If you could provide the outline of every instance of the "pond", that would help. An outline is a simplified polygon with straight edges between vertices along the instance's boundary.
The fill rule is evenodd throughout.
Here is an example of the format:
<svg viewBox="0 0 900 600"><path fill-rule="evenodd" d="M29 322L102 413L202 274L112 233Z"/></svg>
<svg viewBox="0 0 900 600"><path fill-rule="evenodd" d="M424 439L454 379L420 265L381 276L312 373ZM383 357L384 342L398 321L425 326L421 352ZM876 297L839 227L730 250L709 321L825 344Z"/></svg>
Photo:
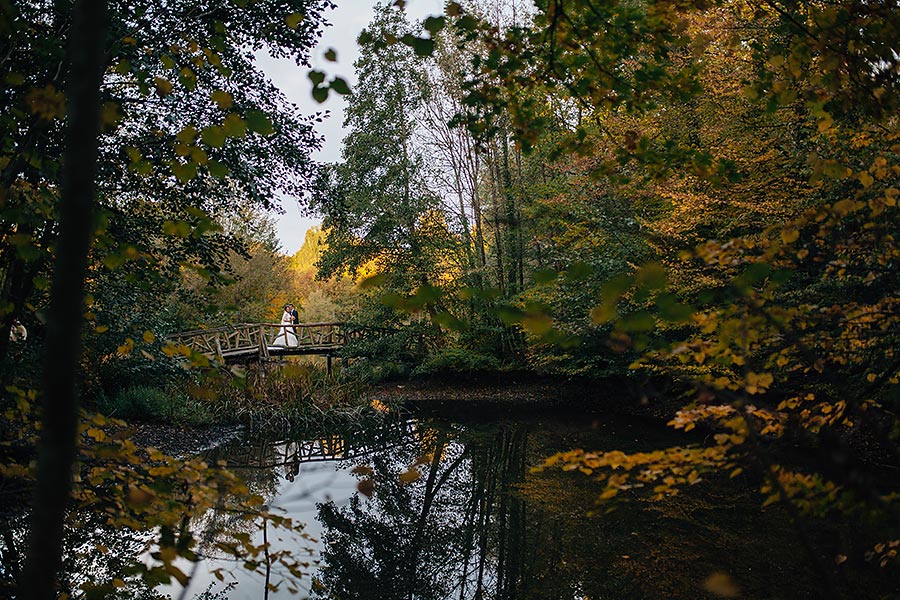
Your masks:
<svg viewBox="0 0 900 600"><path fill-rule="evenodd" d="M301 596L329 598L523 598L607 598L636 599L730 597L755 598L822 598L822 589L789 519L777 505L761 509L761 500L741 477L696 485L665 501L651 502L637 495L615 505L615 511L595 505L599 485L583 474L553 470L535 473L530 469L555 451L576 448L635 451L660 448L686 441L682 436L654 421L573 414L518 414L514 412L477 420L421 414L392 415L377 423L279 439L265 438L235 442L208 452L208 460L226 460L270 506L306 523L310 540L267 539L276 549L288 544L308 558L308 576ZM239 565L213 555L197 567L186 598L205 592L207 597L249 599L294 597L283 584L276 592L266 592L264 578L244 571ZM210 574L216 567L231 570L237 582L226 587ZM282 574L273 566L269 582L279 583ZM160 590L177 598L182 590L177 586ZM374 487L370 496L358 492L371 483Z"/></svg>

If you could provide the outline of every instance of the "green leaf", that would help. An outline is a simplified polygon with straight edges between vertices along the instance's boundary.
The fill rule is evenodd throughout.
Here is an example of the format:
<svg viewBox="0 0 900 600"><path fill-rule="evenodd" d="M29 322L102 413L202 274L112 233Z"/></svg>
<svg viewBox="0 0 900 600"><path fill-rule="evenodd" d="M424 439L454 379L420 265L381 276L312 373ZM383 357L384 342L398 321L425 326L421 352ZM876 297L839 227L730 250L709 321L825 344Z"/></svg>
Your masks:
<svg viewBox="0 0 900 600"><path fill-rule="evenodd" d="M185 144L190 144L196 139L198 132L197 128L191 125L188 125L176 134L176 139L181 142Z"/></svg>
<svg viewBox="0 0 900 600"><path fill-rule="evenodd" d="M552 319L549 315L537 313L538 314L529 314L523 317L521 321L522 327L528 332L534 335L541 336L545 335L552 329L553 325Z"/></svg>
<svg viewBox="0 0 900 600"><path fill-rule="evenodd" d="M319 103L323 103L327 100L329 88L316 86L312 90L312 96L315 101Z"/></svg>
<svg viewBox="0 0 900 600"><path fill-rule="evenodd" d="M779 285L786 283L794 274L794 271L791 269L780 269L773 271L770 275L770 280L775 283Z"/></svg>
<svg viewBox="0 0 900 600"><path fill-rule="evenodd" d="M229 175L230 171L226 165L218 161L210 160L207 166L209 173L215 177L219 178L223 178Z"/></svg>
<svg viewBox="0 0 900 600"><path fill-rule="evenodd" d="M590 318L593 325L599 325L610 321L616 317L617 313L617 308L615 300L593 307L590 312Z"/></svg>
<svg viewBox="0 0 900 600"><path fill-rule="evenodd" d="M197 174L197 164L192 162L184 164L186 163L175 162L172 166L172 170L174 174L182 183L186 183L193 179Z"/></svg>
<svg viewBox="0 0 900 600"><path fill-rule="evenodd" d="M536 284L545 284L555 280L558 276L557 271L552 269L539 269L535 271L534 270L533 275Z"/></svg>
<svg viewBox="0 0 900 600"><path fill-rule="evenodd" d="M520 308L507 305L501 305L495 309L498 316L505 324L510 325L520 323L525 316L525 313Z"/></svg>
<svg viewBox="0 0 900 600"><path fill-rule="evenodd" d="M226 132L222 127L213 125L214 126L209 126L203 129L201 136L202 141L208 145L215 148L220 148L223 146L226 139Z"/></svg>
<svg viewBox="0 0 900 600"><path fill-rule="evenodd" d="M371 289L383 285L387 280L387 275L383 274L377 274L366 278L359 283L359 287L362 289Z"/></svg>
<svg viewBox="0 0 900 600"><path fill-rule="evenodd" d="M337 62L337 54L335 48L330 48L324 52L324 58L330 62Z"/></svg>
<svg viewBox="0 0 900 600"><path fill-rule="evenodd" d="M444 311L436 313L432 318L432 321L438 325L447 329L458 331L462 330L464 327L464 323L449 312Z"/></svg>
<svg viewBox="0 0 900 600"><path fill-rule="evenodd" d="M477 20L473 17L469 15L465 15L457 20L455 24L458 29L464 31L473 31L477 28L478 24Z"/></svg>
<svg viewBox="0 0 900 600"><path fill-rule="evenodd" d="M324 72L316 70L309 70L308 77L314 86L318 86L322 84L325 80L326 76Z"/></svg>
<svg viewBox="0 0 900 600"><path fill-rule="evenodd" d="M330 86L333 90L339 94L343 95L347 95L351 94L351 90L349 86L343 78L337 77L331 82Z"/></svg>
<svg viewBox="0 0 900 600"><path fill-rule="evenodd" d="M657 290L666 288L667 274L665 269L660 263L647 263L641 267L637 274L636 281L639 287L646 290Z"/></svg>
<svg viewBox="0 0 900 600"><path fill-rule="evenodd" d="M434 36L438 32L445 27L446 22L446 18L442 16L429 16L424 20L423 25L424 29L426 30Z"/></svg>
<svg viewBox="0 0 900 600"><path fill-rule="evenodd" d="M163 233L167 235L186 238L190 233L190 224L184 221L165 221L163 224Z"/></svg>
<svg viewBox="0 0 900 600"><path fill-rule="evenodd" d="M655 320L651 314L643 309L627 315L621 320L620 325L625 331L636 332L647 332L652 331L655 327Z"/></svg>
<svg viewBox="0 0 900 600"><path fill-rule="evenodd" d="M223 90L216 90L211 93L210 97L217 105L221 110L226 110L230 108L233 103L233 99L231 94Z"/></svg>
<svg viewBox="0 0 900 600"><path fill-rule="evenodd" d="M633 277L627 274L622 274L605 281L601 286L601 297L606 301L614 301L621 297L624 293L630 289L633 284Z"/></svg>
<svg viewBox="0 0 900 600"><path fill-rule="evenodd" d="M594 268L585 262L579 261L569 266L565 273L565 278L569 281L577 281L585 279L594 273Z"/></svg>
<svg viewBox="0 0 900 600"><path fill-rule="evenodd" d="M132 63L128 59L122 58L116 65L114 69L117 74L124 75L130 72L132 67ZM16 83L12 85L17 85Z"/></svg>
<svg viewBox="0 0 900 600"><path fill-rule="evenodd" d="M189 69L182 69L182 70L178 77L179 82L188 90L193 91L196 89L197 81L196 77L193 72Z"/></svg>
<svg viewBox="0 0 900 600"><path fill-rule="evenodd" d="M414 36L410 34L406 34L399 40L404 44L412 48L414 52L417 56L430 56L433 52L435 44L433 39Z"/></svg>
<svg viewBox="0 0 900 600"><path fill-rule="evenodd" d="M442 294L440 288L427 284L421 284L416 290L413 296L416 304L422 306L435 302L441 298Z"/></svg>
<svg viewBox="0 0 900 600"><path fill-rule="evenodd" d="M380 301L385 306L397 309L405 309L407 301L405 297L396 293L390 292L381 296Z"/></svg>
<svg viewBox="0 0 900 600"><path fill-rule="evenodd" d="M224 121L223 126L226 136L231 137L240 138L245 136L247 131L247 123L236 113L233 112L228 114Z"/></svg>
<svg viewBox="0 0 900 600"><path fill-rule="evenodd" d="M248 110L244 116L249 130L264 136L270 135L275 132L271 121L263 112L256 110Z"/></svg>
<svg viewBox="0 0 900 600"><path fill-rule="evenodd" d="M679 302L677 298L674 294L665 293L657 296L656 302L660 317L665 320L671 322L687 322L694 313L693 307Z"/></svg>
<svg viewBox="0 0 900 600"><path fill-rule="evenodd" d="M102 262L105 267L110 271L114 270L120 266L125 263L125 258L121 254L117 253L113 253L107 255L102 258Z"/></svg>
<svg viewBox="0 0 900 600"><path fill-rule="evenodd" d="M771 267L768 263L762 262L757 262L749 265L741 275L737 278L735 283L738 285L753 285L761 282L767 278L771 272Z"/></svg>

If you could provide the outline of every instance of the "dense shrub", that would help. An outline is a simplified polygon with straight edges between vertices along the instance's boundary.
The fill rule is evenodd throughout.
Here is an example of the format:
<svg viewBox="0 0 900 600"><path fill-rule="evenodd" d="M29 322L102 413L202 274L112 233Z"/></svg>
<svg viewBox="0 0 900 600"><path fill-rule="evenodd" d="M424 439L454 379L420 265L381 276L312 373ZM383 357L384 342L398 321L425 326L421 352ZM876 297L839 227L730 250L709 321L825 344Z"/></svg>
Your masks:
<svg viewBox="0 0 900 600"><path fill-rule="evenodd" d="M209 423L214 420L214 414L206 404L191 397L180 393L148 386L138 385L123 390L113 397L101 396L98 400L98 409L106 415L129 420L195 425Z"/></svg>
<svg viewBox="0 0 900 600"><path fill-rule="evenodd" d="M413 371L413 375L440 375L494 372L501 368L500 362L496 357L486 355L460 348L448 348L431 355Z"/></svg>

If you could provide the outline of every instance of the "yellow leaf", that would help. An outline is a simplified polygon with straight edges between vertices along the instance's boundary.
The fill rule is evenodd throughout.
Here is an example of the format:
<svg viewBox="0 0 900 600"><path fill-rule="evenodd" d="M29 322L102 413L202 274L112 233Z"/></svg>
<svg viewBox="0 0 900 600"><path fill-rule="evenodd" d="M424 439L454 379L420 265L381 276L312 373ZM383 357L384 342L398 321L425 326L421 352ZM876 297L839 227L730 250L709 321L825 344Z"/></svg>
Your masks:
<svg viewBox="0 0 900 600"><path fill-rule="evenodd" d="M832 208L835 213L839 216L844 216L848 214L854 210L855 206L854 200L846 199L835 203Z"/></svg>
<svg viewBox="0 0 900 600"><path fill-rule="evenodd" d="M739 597L741 593L740 589L729 574L721 572L717 572L710 575L704 582L704 588L709 592L716 596L723 598L734 598Z"/></svg>
<svg viewBox="0 0 900 600"><path fill-rule="evenodd" d="M617 495L619 490L615 488L607 488L600 496L600 500L607 500Z"/></svg>
<svg viewBox="0 0 900 600"><path fill-rule="evenodd" d="M162 77L154 77L154 83L156 88L157 94L161 97L167 96L172 93L173 89L173 85L169 80Z"/></svg>
<svg viewBox="0 0 900 600"><path fill-rule="evenodd" d="M407 484L416 481L421 478L421 473L417 469L413 468L400 474L399 478L402 483Z"/></svg>
<svg viewBox="0 0 900 600"><path fill-rule="evenodd" d="M231 107L233 103L233 99L230 93L223 90L216 90L211 93L211 99L215 102L219 109L223 110L227 110Z"/></svg>
<svg viewBox="0 0 900 600"><path fill-rule="evenodd" d="M374 493L375 489L374 481L370 479L366 479L359 482L357 486L358 491L367 497L371 497Z"/></svg>
<svg viewBox="0 0 900 600"><path fill-rule="evenodd" d="M117 351L119 355L126 356L131 353L134 347L134 340L130 338L126 338L126 342L119 346L118 345Z"/></svg>
<svg viewBox="0 0 900 600"><path fill-rule="evenodd" d="M303 18L303 15L295 12L285 17L285 23L292 29L296 29Z"/></svg>
<svg viewBox="0 0 900 600"><path fill-rule="evenodd" d="M150 331L148 330L144 331L144 332L142 337L144 342L149 344L155 341L155 335Z"/></svg>
<svg viewBox="0 0 900 600"><path fill-rule="evenodd" d="M153 494L145 489L131 486L129 489L127 499L128 503L134 507L142 507L148 505L153 498Z"/></svg>
<svg viewBox="0 0 900 600"><path fill-rule="evenodd" d="M781 232L781 239L785 244L789 244L795 242L799 237L799 231L796 227L792 225L787 225Z"/></svg>
<svg viewBox="0 0 900 600"><path fill-rule="evenodd" d="M173 576L183 587L187 586L189 582L189 577L182 571L178 568L173 565L169 564L165 567L166 572Z"/></svg>
<svg viewBox="0 0 900 600"><path fill-rule="evenodd" d="M86 433L88 437L100 442L106 439L106 434L102 429L94 428L89 428Z"/></svg>
<svg viewBox="0 0 900 600"><path fill-rule="evenodd" d="M614 318L617 312L615 303L607 302L603 304L592 308L590 312L590 317L592 324L599 325L607 322Z"/></svg>

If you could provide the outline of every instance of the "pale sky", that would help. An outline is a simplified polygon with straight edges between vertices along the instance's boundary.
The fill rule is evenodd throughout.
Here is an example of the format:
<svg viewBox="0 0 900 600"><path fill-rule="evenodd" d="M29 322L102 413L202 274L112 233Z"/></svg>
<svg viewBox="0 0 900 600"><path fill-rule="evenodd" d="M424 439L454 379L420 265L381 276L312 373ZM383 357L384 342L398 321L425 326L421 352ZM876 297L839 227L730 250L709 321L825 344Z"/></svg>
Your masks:
<svg viewBox="0 0 900 600"><path fill-rule="evenodd" d="M352 86L356 83L352 65L359 56L356 39L360 32L372 19L376 0L336 0L337 8L326 12L325 17L333 25L325 29L319 44L312 52L311 59L313 67L326 73L329 80L336 75L343 77ZM324 147L313 155L313 159L324 162L335 162L340 159L341 145L344 135L343 124L346 101L333 92L323 104L316 103L311 96L312 85L307 76L308 69L296 66L292 60L276 60L260 53L257 57L259 65L283 92L289 100L299 106L303 113L312 114L318 111L330 111L330 116L318 126L318 131L325 136ZM319 219L310 219L301 214L297 199L286 196L281 202L286 214L277 216L277 229L283 252L291 256L301 247L307 229L319 223ZM411 20L420 20L429 15L442 13L443 0L407 0L406 10ZM323 56L330 47L337 52L337 63L327 62Z"/></svg>

